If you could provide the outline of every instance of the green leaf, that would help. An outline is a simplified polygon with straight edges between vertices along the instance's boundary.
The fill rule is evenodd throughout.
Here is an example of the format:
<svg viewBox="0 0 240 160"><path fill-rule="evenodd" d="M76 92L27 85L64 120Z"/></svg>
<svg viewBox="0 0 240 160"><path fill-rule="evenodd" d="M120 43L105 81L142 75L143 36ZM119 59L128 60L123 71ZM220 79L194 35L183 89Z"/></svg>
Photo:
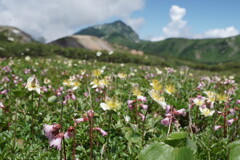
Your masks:
<svg viewBox="0 0 240 160"><path fill-rule="evenodd" d="M130 132L126 132L125 134L125 138L129 141L135 143L136 143L140 141L141 141L141 135L137 133L129 131Z"/></svg>
<svg viewBox="0 0 240 160"><path fill-rule="evenodd" d="M139 156L139 160L172 160L173 158L173 149L174 151L173 147L170 146L166 144L161 142L156 142L158 143L151 144L147 146L142 150L141 151Z"/></svg>
<svg viewBox="0 0 240 160"><path fill-rule="evenodd" d="M175 132L173 133L167 137L165 141L164 141L165 143L170 145L174 147L185 147L186 145L188 134L189 133L183 132Z"/></svg>
<svg viewBox="0 0 240 160"><path fill-rule="evenodd" d="M189 138L187 138L186 145L186 147L190 148L190 150L191 148L193 152L196 153L197 151L197 147L196 142Z"/></svg>
<svg viewBox="0 0 240 160"><path fill-rule="evenodd" d="M174 157L173 160L194 160L195 158L193 151L194 150L189 149L191 148L186 147L183 147L179 148L175 148L173 152Z"/></svg>
<svg viewBox="0 0 240 160"><path fill-rule="evenodd" d="M239 160L240 158L240 141L235 141L229 144L229 160Z"/></svg>
<svg viewBox="0 0 240 160"><path fill-rule="evenodd" d="M48 98L48 103L52 103L56 101L57 97L56 96L52 96Z"/></svg>

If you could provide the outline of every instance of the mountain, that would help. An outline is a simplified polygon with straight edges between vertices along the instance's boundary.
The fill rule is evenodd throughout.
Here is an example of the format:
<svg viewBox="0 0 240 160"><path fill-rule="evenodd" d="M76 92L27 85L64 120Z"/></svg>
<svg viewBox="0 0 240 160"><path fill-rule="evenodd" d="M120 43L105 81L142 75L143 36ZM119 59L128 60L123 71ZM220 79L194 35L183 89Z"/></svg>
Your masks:
<svg viewBox="0 0 240 160"><path fill-rule="evenodd" d="M125 40L129 40L133 42L137 42L139 41L139 37L137 33L129 26L127 25L123 22L119 20L112 23L102 24L104 25L97 25L83 29L76 33L74 34L77 35L91 35L106 40L110 42L113 42Z"/></svg>
<svg viewBox="0 0 240 160"><path fill-rule="evenodd" d="M9 26L0 26L0 41L4 41L15 42L25 43L34 42L33 38L30 35L23 31L15 27Z"/></svg>
<svg viewBox="0 0 240 160"><path fill-rule="evenodd" d="M99 38L93 36L81 35L74 35L72 36L64 37L60 39L54 41L49 44L52 44L64 47L81 48L92 50L102 50L113 51L113 47L107 42Z"/></svg>
<svg viewBox="0 0 240 160"><path fill-rule="evenodd" d="M211 64L218 63L228 62L233 61L240 60L240 36L236 36L227 38L201 39L170 38L162 41L154 42L144 40L140 40L138 35L131 28L121 21L117 21L115 22L101 25L97 25L83 29L75 34L80 35L90 35L98 37L106 40L111 43L126 47L130 50L135 50L142 51L147 54L152 54L156 55L167 56L176 58L185 59L198 62Z"/></svg>

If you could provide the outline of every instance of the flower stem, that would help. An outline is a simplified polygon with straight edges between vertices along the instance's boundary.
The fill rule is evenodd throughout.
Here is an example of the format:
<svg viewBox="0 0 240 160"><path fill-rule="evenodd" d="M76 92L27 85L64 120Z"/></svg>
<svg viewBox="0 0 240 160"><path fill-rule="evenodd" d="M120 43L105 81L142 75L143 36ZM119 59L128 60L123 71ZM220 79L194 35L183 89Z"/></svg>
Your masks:
<svg viewBox="0 0 240 160"><path fill-rule="evenodd" d="M75 160L76 158L75 159L76 153L76 125L77 127L76 123L74 123L74 127L73 140L73 146L72 159Z"/></svg>
<svg viewBox="0 0 240 160"><path fill-rule="evenodd" d="M93 156L93 141L92 143L93 139L93 129L92 128L93 122L92 118L90 118L89 122L90 124L90 128L89 126L90 130L89 128L90 143L90 160L92 160Z"/></svg>
<svg viewBox="0 0 240 160"><path fill-rule="evenodd" d="M144 116L145 117L142 123L142 148L144 146L144 142L145 128L145 123L147 115L150 109L150 108L154 102L153 100L152 102L148 107L146 112Z"/></svg>

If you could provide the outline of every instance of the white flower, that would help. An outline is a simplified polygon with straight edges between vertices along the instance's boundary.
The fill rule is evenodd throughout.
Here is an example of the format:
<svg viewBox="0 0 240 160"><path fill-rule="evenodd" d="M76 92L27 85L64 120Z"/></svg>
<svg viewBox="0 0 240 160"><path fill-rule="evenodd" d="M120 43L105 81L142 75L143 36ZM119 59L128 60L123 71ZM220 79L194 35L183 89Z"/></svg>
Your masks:
<svg viewBox="0 0 240 160"><path fill-rule="evenodd" d="M108 54L111 55L115 52L112 51L109 51Z"/></svg>
<svg viewBox="0 0 240 160"><path fill-rule="evenodd" d="M38 81L34 75L33 77L29 77L27 81L26 87L24 88L26 88L30 91L36 91L39 95L41 90L39 83L38 82Z"/></svg>
<svg viewBox="0 0 240 160"><path fill-rule="evenodd" d="M96 54L98 57L102 55L102 52L98 51Z"/></svg>
<svg viewBox="0 0 240 160"><path fill-rule="evenodd" d="M31 59L31 57L30 56L26 56L25 59L26 61L30 61Z"/></svg>
<svg viewBox="0 0 240 160"><path fill-rule="evenodd" d="M205 117L212 116L215 112L215 110L210 111L208 108L203 108L201 107L199 108L202 114L202 115L207 116Z"/></svg>

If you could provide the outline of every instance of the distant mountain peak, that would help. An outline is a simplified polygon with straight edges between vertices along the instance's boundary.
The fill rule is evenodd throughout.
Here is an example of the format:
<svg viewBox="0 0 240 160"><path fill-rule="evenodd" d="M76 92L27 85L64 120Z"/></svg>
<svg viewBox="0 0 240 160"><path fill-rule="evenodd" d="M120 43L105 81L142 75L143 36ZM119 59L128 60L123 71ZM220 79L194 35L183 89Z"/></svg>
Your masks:
<svg viewBox="0 0 240 160"><path fill-rule="evenodd" d="M132 41L134 42L139 41L139 37L137 33L129 26L122 21L120 20L118 20L111 23L101 24L103 25L97 25L83 29L76 33L74 34L79 35L89 35L98 37L104 39L108 41L113 42L116 40L127 40Z"/></svg>

